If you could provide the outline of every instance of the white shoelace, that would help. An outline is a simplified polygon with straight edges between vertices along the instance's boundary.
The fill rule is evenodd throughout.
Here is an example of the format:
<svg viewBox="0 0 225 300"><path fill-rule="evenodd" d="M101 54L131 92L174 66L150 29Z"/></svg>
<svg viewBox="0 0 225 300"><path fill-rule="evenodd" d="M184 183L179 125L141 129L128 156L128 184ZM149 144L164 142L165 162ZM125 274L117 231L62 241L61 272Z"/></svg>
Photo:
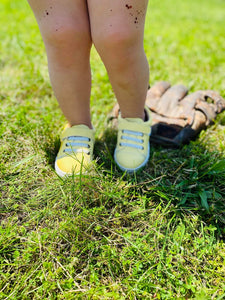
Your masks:
<svg viewBox="0 0 225 300"><path fill-rule="evenodd" d="M122 130L123 135L121 137L122 140L132 141L139 144L135 144L127 142L122 142L121 141L120 146L124 146L134 148L143 150L145 148L141 145L138 145L144 143L144 140L137 137L143 137L144 134L142 132L138 132L129 130Z"/></svg>
<svg viewBox="0 0 225 300"><path fill-rule="evenodd" d="M73 152L78 153L87 153L89 156L90 152L88 149L90 148L90 145L87 143L90 142L90 138L81 136L71 136L67 138L67 141L70 141L66 143L66 149L64 149L64 152L71 153Z"/></svg>

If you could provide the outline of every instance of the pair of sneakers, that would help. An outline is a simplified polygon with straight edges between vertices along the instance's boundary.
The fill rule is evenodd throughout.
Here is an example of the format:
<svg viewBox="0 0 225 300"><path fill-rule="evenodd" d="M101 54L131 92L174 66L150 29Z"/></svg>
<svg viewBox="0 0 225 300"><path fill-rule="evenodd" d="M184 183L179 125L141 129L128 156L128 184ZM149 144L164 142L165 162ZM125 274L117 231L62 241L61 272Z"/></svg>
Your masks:
<svg viewBox="0 0 225 300"><path fill-rule="evenodd" d="M149 108L145 107L146 118L146 122L139 118L123 118L119 115L118 122L118 132L117 143L114 155L114 160L120 169L129 173L133 173L144 167L148 160L149 159L150 151L149 137L151 132L151 121ZM93 152L95 137L95 131L87 126L85 125L77 125L70 127L66 127L61 136L61 145L55 161L55 170L60 177L69 176L73 174L79 174L88 171L93 159Z"/></svg>

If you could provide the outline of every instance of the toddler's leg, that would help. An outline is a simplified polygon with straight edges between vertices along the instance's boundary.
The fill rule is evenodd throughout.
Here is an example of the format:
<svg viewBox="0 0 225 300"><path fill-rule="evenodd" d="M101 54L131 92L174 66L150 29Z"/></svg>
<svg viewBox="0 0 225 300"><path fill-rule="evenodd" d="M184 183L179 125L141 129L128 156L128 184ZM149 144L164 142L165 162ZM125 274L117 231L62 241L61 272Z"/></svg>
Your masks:
<svg viewBox="0 0 225 300"><path fill-rule="evenodd" d="M151 122L148 109L145 109L147 118L144 122L144 107L147 91L149 79L149 69L143 46L143 38L145 17L148 0L100 0L88 0L92 39L107 69L109 76L111 82L120 106L121 114L118 119L118 130L117 145L114 153L114 157L117 164L123 171L131 172L135 172L144 166L148 162L150 150L149 141L150 128Z"/></svg>
<svg viewBox="0 0 225 300"><path fill-rule="evenodd" d="M47 53L50 78L55 95L64 114L71 126L79 124L84 124L91 127L90 110L90 99L91 77L89 57L90 57L91 40L89 20L86 0L28 0L29 3L35 14L45 45Z"/></svg>
<svg viewBox="0 0 225 300"><path fill-rule="evenodd" d="M89 13L90 17L92 39L107 69L109 76L111 82L120 106L122 117L127 118L127 117L136 118L134 117L144 118L144 106L149 80L149 69L148 64L143 47L143 38L145 18L148 0L115 0L111 1L107 0L101 0L101 5L98 0L88 0Z"/></svg>
<svg viewBox="0 0 225 300"><path fill-rule="evenodd" d="M91 83L90 60L90 49L92 44L87 4L86 0L28 0L35 14L45 45L47 53L50 77L55 95L66 118L71 126L67 127L61 135L61 145L55 161L55 170L59 176L66 176L82 172L91 165L94 142L94 131L92 127L90 115L90 93Z"/></svg>

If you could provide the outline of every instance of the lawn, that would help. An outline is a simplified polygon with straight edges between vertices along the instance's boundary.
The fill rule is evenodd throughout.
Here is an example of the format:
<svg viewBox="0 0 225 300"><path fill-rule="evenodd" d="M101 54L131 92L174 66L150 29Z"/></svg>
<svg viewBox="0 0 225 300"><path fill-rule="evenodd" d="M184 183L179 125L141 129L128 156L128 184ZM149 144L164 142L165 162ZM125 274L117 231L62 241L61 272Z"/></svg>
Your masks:
<svg viewBox="0 0 225 300"><path fill-rule="evenodd" d="M107 123L107 116L116 101L104 67L94 48L91 56L93 86L91 99L93 122L96 129L95 174L80 176L66 180L59 179L54 170L54 161L59 145L59 136L65 121L52 92L48 76L47 62L43 45L35 19L26 1L1 0L0 5L0 205L0 299L181 299L225 299L225 112L219 115L214 125L203 131L195 141L179 149L169 149L151 145L151 160L141 174L134 176L127 176L118 170L112 158L117 135ZM191 92L201 89L215 89L225 98L225 55L224 20L225 2L221 0L206 0L162 1L150 0L145 35L145 48L151 70L150 84L164 79L174 84L181 83L187 86Z"/></svg>

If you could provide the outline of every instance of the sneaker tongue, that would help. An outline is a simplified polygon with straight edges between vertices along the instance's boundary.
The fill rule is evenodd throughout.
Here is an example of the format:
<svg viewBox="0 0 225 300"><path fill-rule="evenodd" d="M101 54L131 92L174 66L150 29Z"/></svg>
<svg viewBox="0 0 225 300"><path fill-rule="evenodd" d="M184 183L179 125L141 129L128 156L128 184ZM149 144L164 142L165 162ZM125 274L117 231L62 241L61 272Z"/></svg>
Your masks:
<svg viewBox="0 0 225 300"><path fill-rule="evenodd" d="M143 123L144 121L140 118L126 118L127 121L133 123Z"/></svg>

